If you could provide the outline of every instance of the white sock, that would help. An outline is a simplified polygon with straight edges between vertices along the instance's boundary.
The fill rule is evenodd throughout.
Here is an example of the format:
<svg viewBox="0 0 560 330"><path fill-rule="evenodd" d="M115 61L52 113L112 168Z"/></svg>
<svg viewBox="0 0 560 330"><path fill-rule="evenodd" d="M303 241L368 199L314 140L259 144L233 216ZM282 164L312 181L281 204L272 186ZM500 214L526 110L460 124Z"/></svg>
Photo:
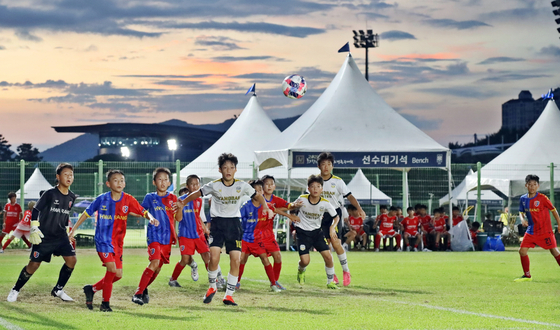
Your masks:
<svg viewBox="0 0 560 330"><path fill-rule="evenodd" d="M197 264L195 260L193 259L191 263L188 265L192 268L196 268L197 266Z"/></svg>
<svg viewBox="0 0 560 330"><path fill-rule="evenodd" d="M218 264L217 272L217 276L218 278L222 278L222 272L220 267Z"/></svg>
<svg viewBox="0 0 560 330"><path fill-rule="evenodd" d="M329 283L333 282L335 273L334 267L332 267L330 268L325 266L325 270L327 275L327 284L331 284Z"/></svg>
<svg viewBox="0 0 560 330"><path fill-rule="evenodd" d="M238 281L238 276L234 276L228 273L227 284L226 292L224 296L224 300L226 297L226 296L230 296L234 293L236 285Z"/></svg>
<svg viewBox="0 0 560 330"><path fill-rule="evenodd" d="M344 272L349 272L348 264L346 254L346 252L342 253L344 254L339 254L338 256L339 260Z"/></svg>
<svg viewBox="0 0 560 330"><path fill-rule="evenodd" d="M306 267L301 267L301 266L298 262L298 271L300 272L304 272L306 269Z"/></svg>
<svg viewBox="0 0 560 330"><path fill-rule="evenodd" d="M216 270L212 271L208 271L208 276L210 287L210 288L217 289L216 280L217 275L218 271L219 270Z"/></svg>

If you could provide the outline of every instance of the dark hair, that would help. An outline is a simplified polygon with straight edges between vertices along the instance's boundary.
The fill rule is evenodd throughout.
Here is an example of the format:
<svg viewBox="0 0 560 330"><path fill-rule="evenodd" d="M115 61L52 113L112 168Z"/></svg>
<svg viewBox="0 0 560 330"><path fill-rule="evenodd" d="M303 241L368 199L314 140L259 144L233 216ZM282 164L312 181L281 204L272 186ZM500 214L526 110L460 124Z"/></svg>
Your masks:
<svg viewBox="0 0 560 330"><path fill-rule="evenodd" d="M398 206L396 206L397 210L402 210L402 207Z"/></svg>
<svg viewBox="0 0 560 330"><path fill-rule="evenodd" d="M258 180L251 180L248 182L249 186L250 184L254 189L255 187L261 185L259 186L264 187L264 185L262 181L257 179Z"/></svg>
<svg viewBox="0 0 560 330"><path fill-rule="evenodd" d="M182 187L179 191L179 196L181 196L187 193L188 192L189 192L188 188L186 187Z"/></svg>
<svg viewBox="0 0 560 330"><path fill-rule="evenodd" d="M422 209L423 209L427 210L427 206L422 204L419 206L420 211Z"/></svg>
<svg viewBox="0 0 560 330"><path fill-rule="evenodd" d="M473 222L471 227L474 229L479 229L480 227L480 223L478 221L474 221L476 222Z"/></svg>
<svg viewBox="0 0 560 330"><path fill-rule="evenodd" d="M9 192L7 196L9 197L7 198L17 197L17 195L13 192Z"/></svg>
<svg viewBox="0 0 560 330"><path fill-rule="evenodd" d="M272 179L275 183L275 179L274 176L266 174L267 175L265 175L260 179L264 184L264 181L268 179Z"/></svg>
<svg viewBox="0 0 560 330"><path fill-rule="evenodd" d="M347 206L347 210L350 211L354 211L358 209L353 205L351 204Z"/></svg>
<svg viewBox="0 0 560 330"><path fill-rule="evenodd" d="M328 152L322 152L318 157L317 161L317 165L320 166L320 165L323 161L327 160L331 161L332 164L334 164L334 157L332 153Z"/></svg>
<svg viewBox="0 0 560 330"><path fill-rule="evenodd" d="M397 207L393 206L392 205L389 209L389 211L397 211Z"/></svg>
<svg viewBox="0 0 560 330"><path fill-rule="evenodd" d="M226 161L231 161L237 168L238 162L238 160L236 156L231 153L222 153L218 158L218 163L220 170Z"/></svg>
<svg viewBox="0 0 560 330"><path fill-rule="evenodd" d="M460 211L459 207L455 206L452 208L452 211Z"/></svg>
<svg viewBox="0 0 560 330"><path fill-rule="evenodd" d="M313 183L315 182L321 184L319 185L323 186L323 180L321 176L319 175L310 175L308 178L307 183L308 187Z"/></svg>
<svg viewBox="0 0 560 330"><path fill-rule="evenodd" d="M421 204L417 204L414 206L414 210L416 210L420 209L422 205Z"/></svg>
<svg viewBox="0 0 560 330"><path fill-rule="evenodd" d="M530 182L531 181L536 181L538 185L539 183L539 178L538 176L533 174L530 174L526 176L525 180L526 184Z"/></svg>
<svg viewBox="0 0 560 330"><path fill-rule="evenodd" d="M68 163L61 163L57 166L56 170L56 174L59 175L60 175L63 170L68 168L69 169L73 171L74 171L74 169L72 165Z"/></svg>
<svg viewBox="0 0 560 330"><path fill-rule="evenodd" d="M380 210L387 210L388 208L388 206L386 205L380 205Z"/></svg>
<svg viewBox="0 0 560 330"><path fill-rule="evenodd" d="M186 185L188 185L190 180L194 179L198 179L196 180L200 181L200 177L195 174L192 174L188 176L186 180Z"/></svg>
<svg viewBox="0 0 560 330"><path fill-rule="evenodd" d="M166 173L168 176L168 178L171 178L171 171L169 169L162 167L157 167L153 172L153 181L155 181L159 173Z"/></svg>
<svg viewBox="0 0 560 330"><path fill-rule="evenodd" d="M106 174L106 180L109 181L110 181L111 176L115 174L120 174L124 177L125 175L123 171L122 170L114 169L110 169Z"/></svg>
<svg viewBox="0 0 560 330"><path fill-rule="evenodd" d="M439 213L441 214L442 213L440 208L437 208L433 210L433 212L434 214Z"/></svg>
<svg viewBox="0 0 560 330"><path fill-rule="evenodd" d="M408 207L406 211L409 212L409 211L413 211L416 209L412 207Z"/></svg>

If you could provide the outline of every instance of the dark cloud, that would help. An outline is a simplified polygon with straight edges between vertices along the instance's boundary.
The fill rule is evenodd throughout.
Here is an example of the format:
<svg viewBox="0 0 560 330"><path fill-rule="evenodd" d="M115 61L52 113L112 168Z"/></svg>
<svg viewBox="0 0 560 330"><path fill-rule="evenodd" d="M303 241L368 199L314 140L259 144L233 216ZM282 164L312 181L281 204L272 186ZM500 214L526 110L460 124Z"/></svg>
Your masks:
<svg viewBox="0 0 560 330"><path fill-rule="evenodd" d="M222 36L214 37L216 36L198 36L195 41L195 45L211 47L214 51L228 51L233 50L244 49L246 48L241 47L236 44L237 40Z"/></svg>
<svg viewBox="0 0 560 330"><path fill-rule="evenodd" d="M481 27L492 26L488 24L480 21L472 20L462 21L458 21L451 19L429 19L423 21L432 26L440 28L452 28L460 30L468 29L472 29Z"/></svg>
<svg viewBox="0 0 560 330"><path fill-rule="evenodd" d="M479 81L502 82L512 81L517 80L522 80L538 78L551 77L551 75L543 74L534 74L512 73L498 73L500 74L492 75L492 76L480 79Z"/></svg>
<svg viewBox="0 0 560 330"><path fill-rule="evenodd" d="M430 88L421 88L416 90L420 92L434 94L439 95L459 97L466 98L485 99L493 97L498 94L494 91L490 90L486 88L466 86L461 86L459 87L452 87Z"/></svg>
<svg viewBox="0 0 560 330"><path fill-rule="evenodd" d="M155 75L116 75L116 77L140 78L203 78L215 76L222 76L224 75L206 74L186 75L157 75L153 74Z"/></svg>
<svg viewBox="0 0 560 330"><path fill-rule="evenodd" d="M522 58L504 57L490 57L492 58L487 58L487 59L478 63L478 64L483 65L494 64L498 63L511 62L525 61L526 60Z"/></svg>
<svg viewBox="0 0 560 330"><path fill-rule="evenodd" d="M164 81L159 81L154 84L165 86L171 86L187 88L196 89L209 89L217 87L216 85L208 84L207 84L203 81L181 80L162 80Z"/></svg>
<svg viewBox="0 0 560 330"><path fill-rule="evenodd" d="M545 47L543 47L538 53L538 54L546 56L559 57L560 59L560 47L552 45L549 46Z"/></svg>
<svg viewBox="0 0 560 330"><path fill-rule="evenodd" d="M40 42L44 40L43 39L37 36L33 35L26 30L19 30L15 32L16 37L21 40L36 42Z"/></svg>
<svg viewBox="0 0 560 330"><path fill-rule="evenodd" d="M84 49L85 52L93 52L98 51L98 47L92 44L93 45L91 45Z"/></svg>
<svg viewBox="0 0 560 330"><path fill-rule="evenodd" d="M533 21L539 17L544 18L549 18L550 12L549 7L545 6L536 7L537 4L541 5L542 1L536 1L531 0L527 1L521 1L523 6L516 8L508 8L510 7L514 7L515 4L509 1L508 4L512 4L512 6L503 6L508 9L506 9L485 13L480 15L479 18L483 20L493 21L516 22L527 20Z"/></svg>
<svg viewBox="0 0 560 330"><path fill-rule="evenodd" d="M272 56L243 56L239 57L231 56L220 56L216 57L213 57L212 60L218 62L225 62L246 61L263 61L268 60L280 62L286 62L287 60L285 59Z"/></svg>
<svg viewBox="0 0 560 330"><path fill-rule="evenodd" d="M380 34L381 41L382 40L388 40L390 41L408 39L415 39L417 38L413 35L409 33L402 31L394 30L390 30L392 31L387 31Z"/></svg>
<svg viewBox="0 0 560 330"><path fill-rule="evenodd" d="M0 50L5 50L6 49L5 46L0 45Z"/></svg>

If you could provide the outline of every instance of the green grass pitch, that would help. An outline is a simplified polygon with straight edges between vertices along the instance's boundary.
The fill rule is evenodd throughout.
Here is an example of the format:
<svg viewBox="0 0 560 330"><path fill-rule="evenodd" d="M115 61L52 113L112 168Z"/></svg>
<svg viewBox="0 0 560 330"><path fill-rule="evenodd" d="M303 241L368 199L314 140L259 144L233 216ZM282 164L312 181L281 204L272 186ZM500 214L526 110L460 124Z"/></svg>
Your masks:
<svg viewBox="0 0 560 330"><path fill-rule="evenodd" d="M193 282L190 277L190 268L186 267L179 280L183 288L170 288L167 282L179 257L178 249L174 248L170 265L164 265L161 274L150 287L150 303L143 306L134 305L130 299L148 262L146 249L126 249L124 259L124 278L115 284L111 303L114 313L100 313L101 292L96 294L93 311L86 310L82 286L97 282L105 273L94 250L78 249L78 263L65 291L76 301L67 304L49 294L56 281L62 262L62 258L54 258L51 264L44 263L22 290L16 303L9 303L5 300L21 269L28 262L28 252L10 249L0 256L0 327L12 324L25 329L285 329L293 330L300 329L549 329L560 328L560 269L549 252L538 249L530 251L533 282L514 283L513 279L522 274L518 253L513 249L499 253L473 252L468 253L348 252L349 265L352 272L352 285L338 290L327 290L323 260L317 252L311 254L311 263L306 272L306 285L300 286L296 280L298 254L293 252L284 253L281 281L289 290L279 293L269 292L264 270L259 260L251 258L246 268L241 288L234 296L239 307L224 306L221 301L223 293L218 292L210 305L202 304L202 298L207 288L206 271L201 266L199 282ZM229 268L227 255L222 254L221 266L225 273ZM342 281L342 271L335 256L335 268ZM201 264L200 256L195 259Z"/></svg>

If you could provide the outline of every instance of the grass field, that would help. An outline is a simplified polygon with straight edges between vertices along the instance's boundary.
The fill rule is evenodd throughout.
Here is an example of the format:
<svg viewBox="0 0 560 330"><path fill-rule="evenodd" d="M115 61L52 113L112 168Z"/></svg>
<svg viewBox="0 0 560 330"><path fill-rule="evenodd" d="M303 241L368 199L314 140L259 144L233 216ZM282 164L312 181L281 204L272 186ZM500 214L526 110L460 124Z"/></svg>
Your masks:
<svg viewBox="0 0 560 330"><path fill-rule="evenodd" d="M171 288L166 284L178 258L178 251L174 248L171 265L165 265L161 274L150 287L150 303L142 307L129 301L147 264L147 254L144 249L125 249L124 278L115 284L112 301L113 313L102 313L98 310L102 294L96 294L93 312L85 308L82 286L96 282L103 276L104 271L94 250L82 249L78 252L78 263L66 290L76 301L67 304L56 298L50 297L50 291L56 281L62 262L61 258L55 258L51 264L44 264L22 290L16 303L4 302L23 265L27 263L27 252L10 250L0 256L0 319L0 327L12 324L25 329L299 329L547 329L560 328L560 269L549 253L539 249L530 252L533 282L515 283L511 280L522 274L518 253L514 250L498 253L479 252L461 253L396 253L348 252L348 258L353 277L351 287L335 290L327 290L324 266L319 253L311 253L311 264L307 270L307 282L302 288L296 281L298 254L291 252L285 253L281 281L289 290L277 294L269 292L263 267L257 259L250 259L243 278L241 288L234 296L239 307L224 306L221 301L224 293L218 293L211 304L205 306L201 300L207 288L206 271L201 270L199 282L192 282L188 266L179 280L184 288ZM222 255L221 266L225 271L229 268L226 255ZM342 280L340 265L335 261L337 273Z"/></svg>

